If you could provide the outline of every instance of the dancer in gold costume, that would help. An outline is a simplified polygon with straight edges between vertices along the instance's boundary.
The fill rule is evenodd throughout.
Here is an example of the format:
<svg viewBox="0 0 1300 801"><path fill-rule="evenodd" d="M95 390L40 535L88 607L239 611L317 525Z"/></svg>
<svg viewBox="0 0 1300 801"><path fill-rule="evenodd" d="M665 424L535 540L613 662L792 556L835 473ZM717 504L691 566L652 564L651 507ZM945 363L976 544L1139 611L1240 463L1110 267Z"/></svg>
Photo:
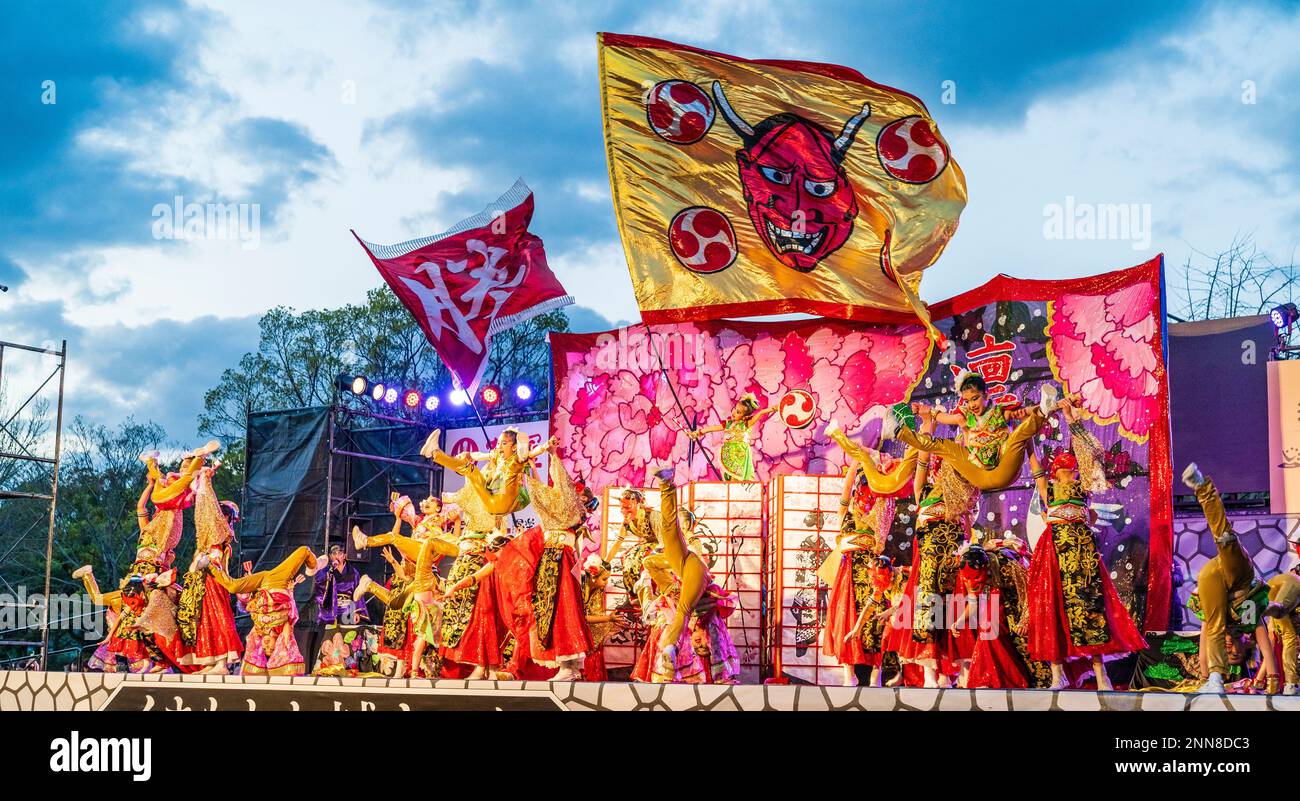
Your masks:
<svg viewBox="0 0 1300 801"><path fill-rule="evenodd" d="M1268 691L1276 694L1278 673L1264 613L1268 607L1268 586L1258 579L1249 554L1245 551L1228 521L1221 498L1212 480L1202 475L1195 463L1190 463L1182 475L1183 482L1195 492L1219 552L1205 564L1198 575L1194 605L1198 605L1203 619L1200 638L1201 661L1207 679L1197 692L1215 694L1225 694L1224 677L1230 672L1226 641L1230 627L1255 630L1265 668L1270 677Z"/></svg>
<svg viewBox="0 0 1300 801"><path fill-rule="evenodd" d="M519 447L517 429L507 428L500 434L494 447L488 453L468 452L453 456L442 451L439 446L440 430L436 429L430 434L420 452L422 456L431 459L441 466L464 477L467 485L477 493L485 510L491 515L504 516L528 506L527 494L520 491L522 479L531 466L531 461ZM478 465L479 461L486 463L481 469Z"/></svg>
<svg viewBox="0 0 1300 801"><path fill-rule="evenodd" d="M957 378L961 403L958 412L948 412L941 408L914 404L912 410L941 424L958 426L960 430L959 439L943 439L901 427L891 434L912 448L941 455L963 479L980 491L1004 489L1016 479L1027 456L1036 475L1040 469L1032 447L1032 437L1038 433L1046 421L1045 415L1057 408L1055 387L1045 384L1039 406L1012 410L988 402L985 380L974 373L964 373ZM887 417L886 424L897 423L897 417ZM1010 421L1020 421L1014 430L1010 428Z"/></svg>
<svg viewBox="0 0 1300 801"><path fill-rule="evenodd" d="M673 618L663 631L660 671L671 672L677 656L677 644L689 617L696 609L709 583L709 572L699 555L690 549L682 525L678 507L677 488L674 482L675 470L666 466L655 473L660 489L660 539L662 550L644 557L645 569L653 571L670 571L681 582Z"/></svg>
<svg viewBox="0 0 1300 801"><path fill-rule="evenodd" d="M248 635L241 670L242 675L303 675L305 664L292 630L299 616L292 590L301 571L310 576L327 566L325 556L317 558L307 547L300 546L278 565L269 570L255 572L239 578L231 578L222 566L214 561L200 559L200 567L205 566L225 590L233 594L249 597L245 604L252 617L253 626Z"/></svg>
<svg viewBox="0 0 1300 801"><path fill-rule="evenodd" d="M435 600L440 587L436 565L443 557L456 555L459 551L455 541L446 537L441 502L433 496L423 499L419 516L413 514L411 500L404 495L392 499L395 521L392 531L381 535L366 536L355 526L352 532L353 544L358 550L393 545L412 566L408 582L398 591L392 592L364 576L358 584L355 595L358 600L368 591L389 608L401 610L403 618L411 621L407 632L412 636L410 674L417 677L422 671L423 658L428 645L437 646L441 617ZM404 521L412 526L412 537L398 533ZM459 533L460 522L456 522L455 535Z"/></svg>

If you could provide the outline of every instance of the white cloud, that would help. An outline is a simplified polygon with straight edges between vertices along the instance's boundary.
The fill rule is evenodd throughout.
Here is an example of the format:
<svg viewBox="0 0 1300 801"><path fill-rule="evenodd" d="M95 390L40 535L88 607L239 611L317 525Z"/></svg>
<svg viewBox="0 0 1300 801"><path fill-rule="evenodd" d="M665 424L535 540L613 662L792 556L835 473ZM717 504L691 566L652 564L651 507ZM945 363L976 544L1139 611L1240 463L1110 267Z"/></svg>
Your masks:
<svg viewBox="0 0 1300 801"><path fill-rule="evenodd" d="M1300 217L1300 194L1293 156L1296 131L1278 123L1294 116L1293 88L1300 79L1300 14L1220 10L1198 21L1195 27L1154 42L1142 42L1100 60L1108 67L1103 75L1080 74L1078 84L1033 99L1021 124L1011 127L949 123L943 128L968 179L970 201L953 242L924 280L924 297L935 301L970 289L997 273L1044 278L1081 276L1137 264L1164 251L1171 285L1192 248L1213 253L1227 248L1237 234L1252 232L1258 245L1287 260L1298 241L1295 224ZM1077 203L1151 205L1152 241L1147 250L1134 250L1133 241L1047 240L1043 234L1045 205L1064 204L1069 196ZM1257 81L1258 104L1242 104L1242 80Z"/></svg>

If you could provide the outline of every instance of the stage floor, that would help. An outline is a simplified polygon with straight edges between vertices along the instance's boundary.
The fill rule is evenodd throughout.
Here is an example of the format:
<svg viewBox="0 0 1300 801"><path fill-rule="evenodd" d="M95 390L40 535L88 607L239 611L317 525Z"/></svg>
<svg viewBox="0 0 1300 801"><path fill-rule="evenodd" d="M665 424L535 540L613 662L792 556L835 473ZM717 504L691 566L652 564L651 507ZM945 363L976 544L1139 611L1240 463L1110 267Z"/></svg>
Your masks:
<svg viewBox="0 0 1300 801"><path fill-rule="evenodd" d="M589 683L508 682L369 678L140 675L0 671L0 711L194 710L263 711L473 710L748 711L1183 711L1300 711L1300 697L1235 695L1225 696L1080 691L887 689L765 685L716 686Z"/></svg>

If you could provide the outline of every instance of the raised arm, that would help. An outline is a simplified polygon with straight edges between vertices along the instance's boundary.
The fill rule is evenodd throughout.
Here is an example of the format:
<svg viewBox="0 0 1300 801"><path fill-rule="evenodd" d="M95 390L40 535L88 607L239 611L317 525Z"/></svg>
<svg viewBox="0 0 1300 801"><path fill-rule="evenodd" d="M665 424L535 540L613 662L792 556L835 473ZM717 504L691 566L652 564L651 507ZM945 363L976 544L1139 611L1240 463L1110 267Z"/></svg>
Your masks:
<svg viewBox="0 0 1300 801"><path fill-rule="evenodd" d="M137 503L137 523L141 532L145 531L149 522L148 509L148 501L154 486L154 479L151 477L148 481Z"/></svg>
<svg viewBox="0 0 1300 801"><path fill-rule="evenodd" d="M924 498L924 490L928 474L930 460L927 455L921 453L918 457L913 480L913 494L918 505ZM930 435L934 432L935 425L935 416L923 416L920 426L920 433Z"/></svg>
<svg viewBox="0 0 1300 801"><path fill-rule="evenodd" d="M723 425L715 425L711 426L703 426L687 432L689 438L696 439L706 434L714 433L723 431L726 427Z"/></svg>
<svg viewBox="0 0 1300 801"><path fill-rule="evenodd" d="M471 575L463 578L455 584L447 587L443 595L443 600L446 600L456 593L472 585L476 585L493 572L495 566L495 562L488 562Z"/></svg>

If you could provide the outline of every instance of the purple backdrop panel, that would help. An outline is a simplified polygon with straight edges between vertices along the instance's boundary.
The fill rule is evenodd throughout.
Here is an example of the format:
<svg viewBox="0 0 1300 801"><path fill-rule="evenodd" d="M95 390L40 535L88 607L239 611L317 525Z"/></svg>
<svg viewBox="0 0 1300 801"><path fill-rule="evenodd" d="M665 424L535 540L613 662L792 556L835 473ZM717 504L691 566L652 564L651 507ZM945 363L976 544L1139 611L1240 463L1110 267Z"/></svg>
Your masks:
<svg viewBox="0 0 1300 801"><path fill-rule="evenodd" d="M1206 475L1212 476L1222 493L1269 492L1267 382L1266 366L1270 349L1276 344L1276 331L1266 315L1221 320L1171 324L1168 332L1173 460L1177 473L1189 462L1196 461ZM1187 491L1178 483L1173 490L1181 495Z"/></svg>

